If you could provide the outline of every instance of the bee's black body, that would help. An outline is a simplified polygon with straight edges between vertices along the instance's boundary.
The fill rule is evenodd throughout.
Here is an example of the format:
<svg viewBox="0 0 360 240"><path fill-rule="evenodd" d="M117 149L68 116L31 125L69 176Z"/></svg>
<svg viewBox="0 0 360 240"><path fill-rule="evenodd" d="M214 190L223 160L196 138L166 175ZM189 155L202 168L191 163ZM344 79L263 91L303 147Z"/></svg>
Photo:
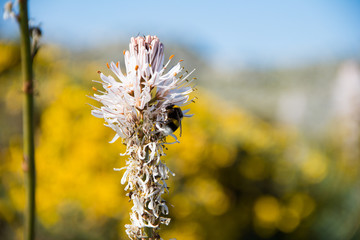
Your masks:
<svg viewBox="0 0 360 240"><path fill-rule="evenodd" d="M182 111L180 107L176 107L173 104L166 107L167 111L167 119L165 122L165 126L171 133L175 131L180 127L180 136L181 134L181 121L183 117L183 115Z"/></svg>

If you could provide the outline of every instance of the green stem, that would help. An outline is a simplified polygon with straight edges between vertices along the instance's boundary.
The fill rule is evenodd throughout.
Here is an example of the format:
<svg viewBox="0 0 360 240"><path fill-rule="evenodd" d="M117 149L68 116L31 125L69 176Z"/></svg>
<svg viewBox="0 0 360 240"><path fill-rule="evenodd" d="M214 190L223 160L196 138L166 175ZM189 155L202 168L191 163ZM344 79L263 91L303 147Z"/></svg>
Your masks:
<svg viewBox="0 0 360 240"><path fill-rule="evenodd" d="M33 95L34 91L33 84L33 74L30 41L28 19L28 0L20 0L19 3L20 9L19 18L21 41L21 55L23 78L24 97L23 110L23 131L24 167L26 191L25 233L25 240L35 240L35 172L34 127L34 102Z"/></svg>
<svg viewBox="0 0 360 240"><path fill-rule="evenodd" d="M144 227L144 231L148 239L154 240L154 229L149 227Z"/></svg>

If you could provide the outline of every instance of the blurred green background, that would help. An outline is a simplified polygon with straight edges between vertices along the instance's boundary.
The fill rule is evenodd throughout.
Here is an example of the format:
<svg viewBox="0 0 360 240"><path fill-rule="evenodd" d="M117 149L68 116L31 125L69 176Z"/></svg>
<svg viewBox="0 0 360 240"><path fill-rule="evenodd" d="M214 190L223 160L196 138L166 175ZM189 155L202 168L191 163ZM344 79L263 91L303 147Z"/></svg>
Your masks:
<svg viewBox="0 0 360 240"><path fill-rule="evenodd" d="M179 240L251 239L360 239L360 175L360 86L359 43L335 49L329 44L315 56L310 49L302 56L267 44L258 47L269 50L256 58L247 58L246 52L240 50L242 38L232 39L231 35L221 37L235 48L233 56L227 56L227 52L209 53L210 45L221 46L206 39L205 25L200 44L191 42L191 35L176 36L176 29L166 35L159 27L160 37L164 35L166 58L175 53L175 61L183 59L186 70L197 69L193 76L198 78L197 102L189 106L194 117L184 119L181 144L169 145L165 161L176 176L169 179L170 193L163 196L170 204L171 223L160 230L164 239L175 238ZM40 7L42 1L33 1L37 20L42 19L45 31L43 45L34 61L36 92L37 239L70 239L126 239L124 224L129 223L129 211L131 206L120 182L122 174L112 169L124 166L125 158L118 155L125 150L120 141L109 145L114 133L104 126L102 120L91 116L89 104L97 104L87 96L93 95L92 86L100 87L90 80L98 80L97 70L110 74L105 62L122 60L122 51L127 48L127 41L139 31L143 34L157 34L157 30L144 28L139 20L130 24L139 26L139 30L119 30L121 34L105 44L97 40L84 47L70 34L65 42L58 38L50 23L65 21L38 16L50 4ZM22 239L24 202L25 196L22 163L22 90L19 46L14 23L2 22L0 28L0 239ZM305 45L317 47L304 40L311 37L300 29L293 31L306 36L294 48L306 49ZM237 21L223 23L236 36ZM76 8L78 2L69 12L76 11L88 21L84 9ZM360 41L360 32L353 27L354 35L344 37ZM261 30L250 23L249 30L261 35ZM249 41L259 42L255 35L243 40L245 44ZM186 25L175 21L181 34ZM230 1L228 8L243 6ZM82 40L84 31L74 27ZM329 24L330 30L338 34L336 26ZM285 15L278 20L284 21L291 16ZM354 10L342 14L353 16ZM335 51L325 55L326 49ZM118 30L110 24L112 31ZM225 10L220 17L227 15ZM247 20L238 18L241 23ZM308 16L302 11L301 16Z"/></svg>

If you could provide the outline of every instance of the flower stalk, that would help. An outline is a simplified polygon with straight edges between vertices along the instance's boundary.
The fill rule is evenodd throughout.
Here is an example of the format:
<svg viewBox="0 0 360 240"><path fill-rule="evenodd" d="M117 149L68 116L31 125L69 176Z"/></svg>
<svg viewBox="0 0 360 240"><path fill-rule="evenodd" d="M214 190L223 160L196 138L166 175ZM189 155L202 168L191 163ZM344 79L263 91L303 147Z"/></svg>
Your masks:
<svg viewBox="0 0 360 240"><path fill-rule="evenodd" d="M25 228L25 240L31 240L35 239L35 190L36 180L34 138L34 95L33 72L33 61L31 51L31 46L29 33L28 16L28 0L19 0L19 18L21 41L21 60L23 76L23 89L24 93L23 114L23 151L24 156L23 169L25 174L26 196Z"/></svg>
<svg viewBox="0 0 360 240"><path fill-rule="evenodd" d="M171 219L167 217L169 210L166 201L162 198L162 194L168 191L166 181L172 173L161 158L165 155L164 151L165 145L179 142L173 133L179 128L181 133L181 122L184 117L192 117L186 113L190 110L184 110L180 109L194 100L189 98L189 94L195 90L191 85L193 80L188 78L192 72L182 73L181 60L168 70L168 66L174 56L170 56L168 61L164 66L164 46L156 36L145 36L131 39L128 51L124 51L126 72L122 73L119 62L106 65L115 74L119 81L110 75L106 76L99 71L103 91L92 88L96 92L92 98L101 103L101 107L93 107L92 114L96 117L103 118L108 126L116 132L113 142L120 138L126 146L126 151L123 155L129 156L125 167L116 170L126 169L120 182L125 185L128 196L133 203L130 215L131 224L125 225L128 236L134 240L144 239L153 240L161 239L158 232L161 224L168 225ZM174 138L175 142L167 142L168 135Z"/></svg>
<svg viewBox="0 0 360 240"><path fill-rule="evenodd" d="M146 238L151 239L154 237L154 229L150 227L144 227L143 231L144 231ZM146 148L146 153L144 161L145 159L145 161L149 161L149 150L150 149Z"/></svg>
<svg viewBox="0 0 360 240"><path fill-rule="evenodd" d="M23 90L24 94L23 103L23 162L22 167L25 175L26 203L24 222L24 240L31 240L35 239L35 196L36 178L35 159L34 136L34 94L33 71L33 60L39 48L39 42L41 35L41 29L37 26L33 27L29 27L28 8L28 0L19 0L18 4L14 4L11 0L5 3L3 16L4 20L9 19L14 19L18 22L20 30L21 60L23 83ZM16 12L14 8L14 5L18 5L18 11Z"/></svg>

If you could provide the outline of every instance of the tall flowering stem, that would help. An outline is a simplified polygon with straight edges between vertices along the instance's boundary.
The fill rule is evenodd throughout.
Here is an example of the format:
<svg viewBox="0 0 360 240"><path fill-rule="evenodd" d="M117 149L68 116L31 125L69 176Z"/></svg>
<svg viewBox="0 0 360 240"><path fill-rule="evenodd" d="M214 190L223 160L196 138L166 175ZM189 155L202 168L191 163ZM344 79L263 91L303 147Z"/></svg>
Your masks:
<svg viewBox="0 0 360 240"><path fill-rule="evenodd" d="M123 156L128 156L125 167L116 170L125 170L121 182L125 187L128 196L133 203L130 215L131 224L126 225L126 232L131 239L160 239L158 231L161 224L169 224L170 220L167 216L169 211L166 201L162 198L162 194L169 191L166 182L170 174L174 175L160 158L164 155L164 145L178 142L177 137L172 133L179 128L183 117L192 117L186 113L190 110L184 110L180 108L194 101L189 98L189 94L194 91L192 84L193 79L189 79L191 72L184 71L180 64L181 60L168 70L173 54L164 66L164 46L156 36L147 36L132 38L129 46L129 50L124 52L126 73L122 73L119 62L107 64L108 68L115 74L117 80L110 75L106 76L99 71L101 82L104 92L93 88L96 92L92 98L102 103L102 107L93 107L92 114L105 120L105 125L113 129L117 133L111 143L121 138L126 146L126 150ZM167 141L169 135L172 142Z"/></svg>
<svg viewBox="0 0 360 240"><path fill-rule="evenodd" d="M18 0L18 5L11 1L6 2L4 6L3 19L14 19L18 22L20 29L21 59L21 63L23 76L23 89L24 93L23 114L23 156L24 158L22 166L25 174L26 202L26 207L24 221L25 222L24 235L24 240L31 240L35 239L35 182L36 178L35 173L35 159L34 136L34 95L33 72L33 60L39 49L39 44L41 36L41 29L37 26L29 27L28 8L28 0ZM15 11L14 6L15 4L20 8Z"/></svg>
<svg viewBox="0 0 360 240"><path fill-rule="evenodd" d="M25 240L31 240L35 239L35 182L36 178L35 173L34 127L34 97L33 78L32 57L29 32L28 17L28 2L25 0L19 0L19 16L18 18L20 26L21 40L21 52L23 79L24 100L23 107L23 137L24 161L23 168L25 173L26 195L25 231Z"/></svg>

